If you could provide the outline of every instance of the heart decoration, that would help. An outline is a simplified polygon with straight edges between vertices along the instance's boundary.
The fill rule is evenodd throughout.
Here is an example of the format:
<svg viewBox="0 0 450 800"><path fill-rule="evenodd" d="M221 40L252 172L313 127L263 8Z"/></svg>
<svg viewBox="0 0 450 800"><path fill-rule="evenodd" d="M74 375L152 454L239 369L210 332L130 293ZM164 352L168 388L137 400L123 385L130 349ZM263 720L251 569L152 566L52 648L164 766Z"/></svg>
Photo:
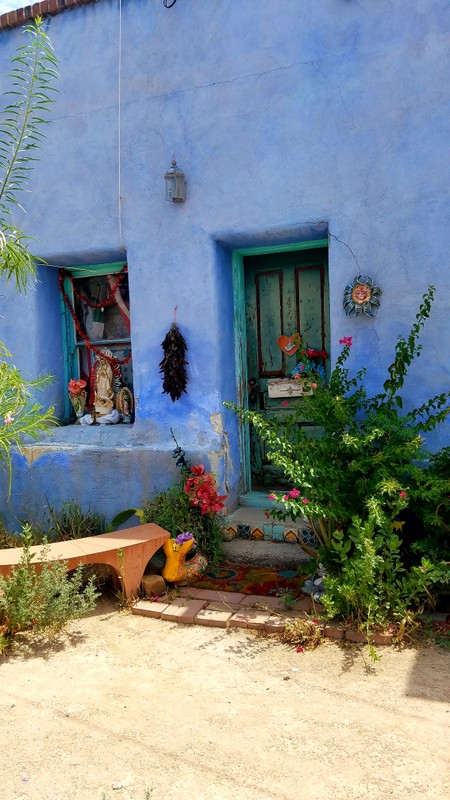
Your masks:
<svg viewBox="0 0 450 800"><path fill-rule="evenodd" d="M291 356L295 354L298 350L300 346L301 342L301 335L297 332L290 335L291 336L282 335L278 338L277 342L278 346L286 355Z"/></svg>

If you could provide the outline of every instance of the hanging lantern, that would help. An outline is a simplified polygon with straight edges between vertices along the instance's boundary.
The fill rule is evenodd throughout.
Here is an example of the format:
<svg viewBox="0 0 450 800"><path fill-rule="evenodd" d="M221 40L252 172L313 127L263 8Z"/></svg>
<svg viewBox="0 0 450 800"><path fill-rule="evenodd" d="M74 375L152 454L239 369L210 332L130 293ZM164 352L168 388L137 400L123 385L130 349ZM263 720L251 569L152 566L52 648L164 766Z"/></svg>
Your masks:
<svg viewBox="0 0 450 800"><path fill-rule="evenodd" d="M185 176L182 170L178 168L175 156L172 160L172 165L165 174L166 200L174 202L184 202L186 195L186 183Z"/></svg>

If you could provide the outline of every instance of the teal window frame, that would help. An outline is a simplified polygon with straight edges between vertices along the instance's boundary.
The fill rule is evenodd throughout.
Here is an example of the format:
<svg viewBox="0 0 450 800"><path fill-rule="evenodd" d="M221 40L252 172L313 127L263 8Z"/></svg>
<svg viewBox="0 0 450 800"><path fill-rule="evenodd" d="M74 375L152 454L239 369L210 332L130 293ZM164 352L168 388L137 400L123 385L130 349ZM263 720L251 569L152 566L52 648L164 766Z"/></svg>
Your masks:
<svg viewBox="0 0 450 800"><path fill-rule="evenodd" d="M63 362L64 388L67 389L70 378L80 379L78 349L83 345L77 341L74 322L61 294L60 295L60 303L62 323ZM108 264L85 265L78 267L70 267L64 268L65 275L64 280L64 289L74 308L73 288L69 276L77 278L90 277L119 273L128 262L122 261ZM68 422L71 418L72 410L67 391L64 391L64 421ZM131 339L116 339L113 344L128 343ZM103 340L100 344L104 344Z"/></svg>

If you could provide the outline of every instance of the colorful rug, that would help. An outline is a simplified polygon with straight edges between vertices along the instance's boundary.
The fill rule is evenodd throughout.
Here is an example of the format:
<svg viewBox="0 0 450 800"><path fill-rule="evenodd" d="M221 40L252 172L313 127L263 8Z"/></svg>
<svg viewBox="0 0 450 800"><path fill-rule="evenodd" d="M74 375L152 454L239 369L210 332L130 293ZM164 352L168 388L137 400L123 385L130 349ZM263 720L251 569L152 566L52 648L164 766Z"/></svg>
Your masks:
<svg viewBox="0 0 450 800"><path fill-rule="evenodd" d="M275 596L290 590L296 597L299 593L306 576L300 576L295 569L288 569L249 565L240 565L228 563L213 567L209 567L203 577L194 584L199 588L268 596Z"/></svg>

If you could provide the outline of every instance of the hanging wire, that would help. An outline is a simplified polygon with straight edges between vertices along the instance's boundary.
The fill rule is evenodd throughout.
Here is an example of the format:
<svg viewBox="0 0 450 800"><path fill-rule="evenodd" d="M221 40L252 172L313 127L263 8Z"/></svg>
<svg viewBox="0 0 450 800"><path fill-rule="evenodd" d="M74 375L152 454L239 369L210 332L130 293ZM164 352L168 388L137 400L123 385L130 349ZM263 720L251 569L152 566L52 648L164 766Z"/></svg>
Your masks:
<svg viewBox="0 0 450 800"><path fill-rule="evenodd" d="M163 3L166 8L172 8L175 4L177 0L172 0L172 2L169 1L171 0L163 0Z"/></svg>
<svg viewBox="0 0 450 800"><path fill-rule="evenodd" d="M119 242L121 247L123 248L122 232L122 209L121 186L121 84L122 62L122 0L119 0L119 41L118 64L118 211L119 233Z"/></svg>

